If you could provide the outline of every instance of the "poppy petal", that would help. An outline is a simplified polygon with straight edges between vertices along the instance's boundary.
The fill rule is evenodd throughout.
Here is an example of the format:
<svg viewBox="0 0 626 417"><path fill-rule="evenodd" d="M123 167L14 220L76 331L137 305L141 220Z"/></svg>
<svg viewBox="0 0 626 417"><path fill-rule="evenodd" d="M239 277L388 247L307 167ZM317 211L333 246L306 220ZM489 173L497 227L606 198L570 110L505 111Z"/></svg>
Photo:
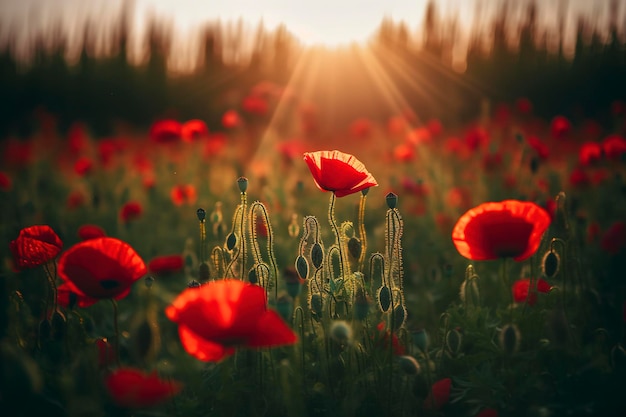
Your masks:
<svg viewBox="0 0 626 417"><path fill-rule="evenodd" d="M278 313L272 310L268 310L258 320L254 334L248 339L247 346L252 347L267 347L293 344L297 342L297 337L293 330L288 326L285 323Z"/></svg>
<svg viewBox="0 0 626 417"><path fill-rule="evenodd" d="M202 361L209 362L216 362L234 353L234 347L223 345L203 338L199 336L184 325L179 325L179 337L184 348L189 354Z"/></svg>

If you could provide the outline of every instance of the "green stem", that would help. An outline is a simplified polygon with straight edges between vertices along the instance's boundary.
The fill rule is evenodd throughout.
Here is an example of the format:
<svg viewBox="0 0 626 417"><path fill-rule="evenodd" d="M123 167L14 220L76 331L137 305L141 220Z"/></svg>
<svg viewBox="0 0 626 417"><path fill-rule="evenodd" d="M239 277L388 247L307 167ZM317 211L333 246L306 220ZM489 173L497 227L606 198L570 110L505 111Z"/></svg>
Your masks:
<svg viewBox="0 0 626 417"><path fill-rule="evenodd" d="M339 251L340 265L340 275L343 279L347 279L344 275L344 264L343 247L340 235L338 226L336 222L335 215L335 203L336 197L334 192L331 193L328 216L329 214L329 222L335 234L336 238L336 242L338 246Z"/></svg>
<svg viewBox="0 0 626 417"><path fill-rule="evenodd" d="M114 345L116 361L118 368L120 365L120 348L119 337L118 314L118 307L117 303L115 299L111 298L111 302L113 307L113 317L114 335L115 343Z"/></svg>
<svg viewBox="0 0 626 417"><path fill-rule="evenodd" d="M367 248L367 239L364 222L365 205L366 199L366 195L361 194L359 208L359 235L361 242L361 252L359 258L359 272L363 272L363 265Z"/></svg>

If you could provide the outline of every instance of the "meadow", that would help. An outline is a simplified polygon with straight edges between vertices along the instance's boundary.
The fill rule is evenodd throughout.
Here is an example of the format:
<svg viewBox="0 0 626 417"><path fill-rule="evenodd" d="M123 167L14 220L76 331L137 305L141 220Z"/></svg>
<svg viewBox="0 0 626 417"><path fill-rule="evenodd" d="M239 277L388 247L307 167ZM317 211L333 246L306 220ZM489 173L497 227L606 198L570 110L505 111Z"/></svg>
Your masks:
<svg viewBox="0 0 626 417"><path fill-rule="evenodd" d="M387 57L387 74L406 95L389 106L373 91L373 113L358 105L335 116L304 87L259 60L272 55L263 51L244 68L217 61L190 75L167 75L164 56L154 52L145 67L130 65L123 51L104 58L90 54L87 36L78 64L65 63L62 49L36 49L38 58L23 71L8 47L0 60L7 99L2 100L0 156L0 408L10 415L89 416L547 416L624 415L626 370L626 215L626 96L618 75L625 65L622 35L615 26L607 43L585 43L582 31L577 60L549 54L531 37L532 48L497 49L481 58L471 56L465 74L435 71L438 82L458 81L444 88L444 100L424 101L419 90L410 90L405 65L430 62L445 42L415 52L402 43L401 28L386 22L373 55ZM333 109L369 96L366 89L350 98L336 98ZM465 88L479 79L499 92ZM542 71L546 79L528 87L524 80ZM111 44L125 45L125 34L118 30ZM154 33L153 53L167 36Z"/></svg>

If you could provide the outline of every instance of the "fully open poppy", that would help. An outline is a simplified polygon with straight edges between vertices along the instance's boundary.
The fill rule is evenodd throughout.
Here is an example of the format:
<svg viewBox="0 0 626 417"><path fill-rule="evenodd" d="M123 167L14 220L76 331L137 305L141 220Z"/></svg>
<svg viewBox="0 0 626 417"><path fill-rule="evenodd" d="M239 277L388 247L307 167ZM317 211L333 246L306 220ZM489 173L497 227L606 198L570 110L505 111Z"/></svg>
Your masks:
<svg viewBox="0 0 626 417"><path fill-rule="evenodd" d="M172 255L165 255L157 256L151 259L148 265L149 270L157 274L164 274L177 272L183 269L184 265L184 260L182 256L178 254Z"/></svg>
<svg viewBox="0 0 626 417"><path fill-rule="evenodd" d="M366 169L363 163L358 160L352 155L335 150L331 151L324 151L308 152L304 154L304 159L310 170L316 184L321 190L328 191L333 191L337 197L341 197L358 192L370 187L378 185L375 179Z"/></svg>
<svg viewBox="0 0 626 417"><path fill-rule="evenodd" d="M16 264L19 268L32 268L46 263L54 259L61 251L63 247L62 241L50 226L46 225L36 225L22 229L17 238L10 243L10 250Z"/></svg>
<svg viewBox="0 0 626 417"><path fill-rule="evenodd" d="M62 254L59 260L58 271L59 276L67 283L69 290L77 294L95 299L111 298L122 299L129 294L131 285L145 274L147 270L143 260L130 245L118 239L109 237L102 237L84 241L75 245Z"/></svg>
<svg viewBox="0 0 626 417"><path fill-rule="evenodd" d="M267 309L265 291L262 287L245 283L234 279L225 280L213 281L198 288L189 288L182 292L165 311L168 318L179 324L179 335L184 348L190 354L200 360L216 362L234 353L236 345L253 348L294 344L297 339L296 335L283 321L275 311Z"/></svg>
<svg viewBox="0 0 626 417"><path fill-rule="evenodd" d="M511 257L516 261L525 260L535 253L539 246L543 234L550 224L550 215L543 209L534 203L514 200L507 200L500 202L492 202L484 203L469 210L457 221L452 233L453 242L461 255L472 260L492 260L500 258Z"/></svg>
<svg viewBox="0 0 626 417"><path fill-rule="evenodd" d="M114 403L121 407L130 408L143 408L153 406L169 399L178 393L182 389L182 385L179 381L164 380L160 379L156 373L147 374L138 369L128 368L119 368L107 376L105 381L105 385Z"/></svg>
<svg viewBox="0 0 626 417"><path fill-rule="evenodd" d="M518 280L512 285L512 289L513 297L515 302L520 303L527 302L527 304L532 306L536 303L537 299L537 293L548 293L552 288L548 282L540 278L535 281L536 291L529 294L530 290L531 280L527 278Z"/></svg>

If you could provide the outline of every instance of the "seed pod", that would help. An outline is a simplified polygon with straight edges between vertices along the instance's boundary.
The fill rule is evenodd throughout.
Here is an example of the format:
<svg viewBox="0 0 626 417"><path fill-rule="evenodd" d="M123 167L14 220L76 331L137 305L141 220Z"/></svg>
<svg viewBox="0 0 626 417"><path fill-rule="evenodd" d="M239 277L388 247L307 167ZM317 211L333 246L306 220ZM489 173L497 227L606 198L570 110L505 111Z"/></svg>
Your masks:
<svg viewBox="0 0 626 417"><path fill-rule="evenodd" d="M202 208L198 208L196 213L197 217L200 222L204 222L206 218L206 211Z"/></svg>
<svg viewBox="0 0 626 417"><path fill-rule="evenodd" d="M323 251L321 244L317 243L316 243L312 246L311 251L311 260L313 264L313 266L317 269L321 268L323 261L324 256Z"/></svg>
<svg viewBox="0 0 626 417"><path fill-rule="evenodd" d="M306 259L306 258L301 255L299 255L296 259L296 260L295 264L296 270L301 279L306 280L308 277L308 269L309 271L308 263Z"/></svg>
<svg viewBox="0 0 626 417"><path fill-rule="evenodd" d="M239 189L241 193L245 193L247 190L248 184L248 180L247 178L242 176L237 179L237 184Z"/></svg>
<svg viewBox="0 0 626 417"><path fill-rule="evenodd" d="M149 275L144 279L144 283L146 287L146 288L150 288L153 286L155 279L153 276Z"/></svg>
<svg viewBox="0 0 626 417"><path fill-rule="evenodd" d="M521 336L518 327L514 324L507 324L501 330L499 338L500 346L506 354L511 355L517 352L519 348Z"/></svg>
<svg viewBox="0 0 626 417"><path fill-rule="evenodd" d="M257 284L258 282L258 278L257 271L255 267L253 267L249 270L248 275L248 281L252 284Z"/></svg>
<svg viewBox="0 0 626 417"><path fill-rule="evenodd" d="M362 248L362 247L361 243L359 239L355 237L353 237L348 240L348 251L353 258L355 259L359 259L361 254Z"/></svg>
<svg viewBox="0 0 626 417"><path fill-rule="evenodd" d="M237 238L235 234L234 233L230 233L227 238L226 242L226 246L229 251L231 251L234 249L237 242Z"/></svg>
<svg viewBox="0 0 626 417"><path fill-rule="evenodd" d="M445 338L446 346L451 354L455 356L460 352L462 344L463 336L461 332L460 333L457 329L453 329L448 331Z"/></svg>
<svg viewBox="0 0 626 417"><path fill-rule="evenodd" d="M559 270L560 262L560 257L557 252L551 251L547 251L543 257L541 263L541 267L544 274L547 278L551 278L555 277Z"/></svg>
<svg viewBox="0 0 626 417"><path fill-rule="evenodd" d="M391 292L389 286L384 285L379 288L377 295L378 304L381 311L386 312L388 311L391 305Z"/></svg>
<svg viewBox="0 0 626 417"><path fill-rule="evenodd" d="M388 206L389 209L393 209L396 208L397 204L398 196L395 194L391 192L386 195L386 202Z"/></svg>

